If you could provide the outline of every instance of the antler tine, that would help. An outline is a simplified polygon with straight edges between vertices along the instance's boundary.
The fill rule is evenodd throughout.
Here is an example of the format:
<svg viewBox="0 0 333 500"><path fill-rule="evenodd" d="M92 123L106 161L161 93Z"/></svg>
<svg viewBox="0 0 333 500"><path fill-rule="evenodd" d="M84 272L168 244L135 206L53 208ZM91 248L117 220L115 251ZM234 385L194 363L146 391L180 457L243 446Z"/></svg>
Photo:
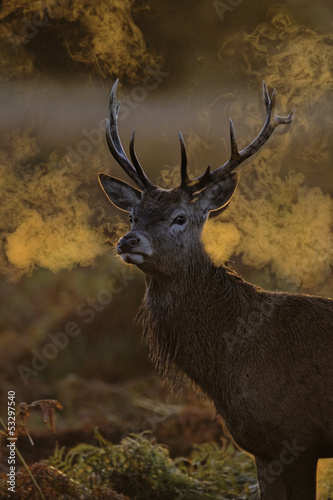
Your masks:
<svg viewBox="0 0 333 500"><path fill-rule="evenodd" d="M200 183L196 183L194 178L194 185L192 180L188 177L187 170L187 160L186 149L183 137L181 132L179 132L179 137L181 148L181 183L180 187L184 190L189 192L193 192L193 187L195 186L195 192L201 189L200 185L202 184L202 188L209 180L210 172L210 164L204 173L200 178Z"/></svg>
<svg viewBox="0 0 333 500"><path fill-rule="evenodd" d="M181 132L179 132L179 137L181 149L181 187L184 188L187 186L190 181L187 172L187 158L185 145L183 137Z"/></svg>
<svg viewBox="0 0 333 500"><path fill-rule="evenodd" d="M120 102L116 103L116 93L119 80L117 79L112 87L110 95L109 118L106 122L106 136L109 149L111 153L118 163L130 178L137 184L140 189L145 190L153 185L144 172L136 157L134 150L134 139L133 132L130 144L132 161L135 157L134 163L134 167L125 153L118 133L117 120L120 106Z"/></svg>
<svg viewBox="0 0 333 500"><path fill-rule="evenodd" d="M235 130L233 122L231 118L229 118L230 134L231 154L231 155L230 159L236 161L240 159L240 155L238 149L237 143Z"/></svg>
<svg viewBox="0 0 333 500"><path fill-rule="evenodd" d="M141 181L145 187L146 188L153 186L154 186L148 178L145 173L139 161L135 152L134 143L135 136L135 132L133 129L131 136L129 148L132 161L138 176Z"/></svg>
<svg viewBox="0 0 333 500"><path fill-rule="evenodd" d="M296 109L295 107L288 116L284 117L275 114L276 89L274 88L270 97L265 82L263 82L263 94L266 110L266 120L261 130L255 139L246 147L242 150L238 151L235 132L232 120L230 118L230 131L231 153L230 159L225 164L211 172L207 176L207 171L200 176L190 181L190 185L188 185L193 193L201 189L210 183L231 172L243 162L257 152L265 143L279 124L289 124L293 119Z"/></svg>

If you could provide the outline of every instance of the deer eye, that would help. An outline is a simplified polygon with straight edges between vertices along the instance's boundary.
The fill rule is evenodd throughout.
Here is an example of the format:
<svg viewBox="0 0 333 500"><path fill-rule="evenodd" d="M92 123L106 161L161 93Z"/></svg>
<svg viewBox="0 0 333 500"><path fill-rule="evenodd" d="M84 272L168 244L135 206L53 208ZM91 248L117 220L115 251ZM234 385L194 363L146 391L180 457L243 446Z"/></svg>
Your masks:
<svg viewBox="0 0 333 500"><path fill-rule="evenodd" d="M186 221L186 217L182 215L177 216L173 221L173 224L182 225L184 225Z"/></svg>
<svg viewBox="0 0 333 500"><path fill-rule="evenodd" d="M129 221L132 225L133 219L133 218L131 214L129 214L128 219L129 217Z"/></svg>

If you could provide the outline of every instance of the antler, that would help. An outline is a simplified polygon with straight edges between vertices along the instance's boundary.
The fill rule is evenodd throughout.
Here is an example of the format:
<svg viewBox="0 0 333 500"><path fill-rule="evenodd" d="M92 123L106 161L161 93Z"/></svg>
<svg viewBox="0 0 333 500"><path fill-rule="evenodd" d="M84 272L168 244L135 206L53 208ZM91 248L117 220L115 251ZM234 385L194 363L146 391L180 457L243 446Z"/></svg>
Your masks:
<svg viewBox="0 0 333 500"><path fill-rule="evenodd" d="M202 189L209 184L221 177L231 172L244 161L258 151L264 144L279 124L290 124L297 108L294 108L288 116L284 117L275 114L276 92L275 87L270 98L265 81L263 83L263 95L267 113L265 122L262 129L254 140L246 147L242 150L238 151L235 131L233 123L229 118L230 124L231 155L229 160L222 166L210 172L210 167L208 167L205 173L191 180L188 178L186 165L187 165L185 146L180 132L180 137L182 157L181 170L181 187L190 193L194 193Z"/></svg>
<svg viewBox="0 0 333 500"><path fill-rule="evenodd" d="M255 139L246 147L240 151L238 149L235 131L232 120L230 118L230 131L231 153L229 160L222 166L210 172L210 165L203 174L193 179L189 179L187 171L187 161L185 145L181 132L179 134L181 150L181 188L192 194L202 189L219 178L224 176L230 173L244 161L258 151L264 144L279 124L291 124L296 108L288 116L284 117L275 114L276 93L276 89L274 88L270 97L265 82L263 82L263 95L266 108L266 120L261 130ZM134 145L135 133L133 129L129 149L131 159L133 163L131 163L123 149L118 133L117 122L120 104L116 102L116 92L119 80L117 78L111 90L110 97L109 119L106 124L106 135L109 148L113 156L126 173L137 185L140 189L145 190L156 187L148 178L139 162L135 152Z"/></svg>
<svg viewBox="0 0 333 500"><path fill-rule="evenodd" d="M119 79L117 79L112 87L110 95L109 118L106 122L106 135L108 146L112 155L130 178L135 182L140 189L145 190L155 186L148 178L144 172L143 169L138 160L134 148L134 143L135 133L133 129L130 142L130 154L133 164L131 163L123 149L118 133L117 120L120 104L120 102L116 103L116 93Z"/></svg>

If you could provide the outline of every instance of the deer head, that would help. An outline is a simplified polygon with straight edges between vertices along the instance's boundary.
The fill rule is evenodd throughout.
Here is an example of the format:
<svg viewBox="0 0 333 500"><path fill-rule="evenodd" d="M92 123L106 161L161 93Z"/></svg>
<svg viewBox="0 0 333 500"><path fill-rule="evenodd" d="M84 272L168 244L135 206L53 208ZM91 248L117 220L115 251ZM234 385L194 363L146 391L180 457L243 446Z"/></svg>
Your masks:
<svg viewBox="0 0 333 500"><path fill-rule="evenodd" d="M231 152L230 159L222 166L212 171L208 168L202 175L192 179L188 177L186 151L182 134L179 133L181 152L181 186L167 190L154 185L148 178L139 162L134 149L134 130L131 137L129 149L132 163L128 158L123 148L118 134L117 119L120 103L116 103L117 80L113 86L110 96L110 113L106 128L107 143L112 154L118 163L139 189L121 180L103 173L99 173L99 181L109 200L118 208L129 213L131 229L117 244L117 252L125 263L135 264L148 274L172 275L184 267L184 263L203 253L200 237L203 226L210 213L228 207L238 184L238 176L234 169L261 148L279 124L288 124L292 121L295 109L286 118L274 114L276 90L269 96L265 82L263 84L263 92L266 109L266 119L262 129L256 138L242 150L238 150L233 122L230 118L230 130Z"/></svg>

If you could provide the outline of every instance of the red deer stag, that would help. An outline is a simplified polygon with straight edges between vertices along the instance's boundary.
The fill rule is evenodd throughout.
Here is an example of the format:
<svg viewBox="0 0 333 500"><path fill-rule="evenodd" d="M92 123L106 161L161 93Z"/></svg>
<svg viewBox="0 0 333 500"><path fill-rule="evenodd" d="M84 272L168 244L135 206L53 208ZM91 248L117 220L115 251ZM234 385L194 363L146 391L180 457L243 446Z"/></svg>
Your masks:
<svg viewBox="0 0 333 500"><path fill-rule="evenodd" d="M223 166L192 179L188 177L185 146L180 132L181 160L181 186L169 190L158 187L149 180L139 162L134 149L134 130L130 142L131 163L124 151L118 134L117 117L120 103L116 103L117 80L112 89L110 100L110 117L107 123L107 142L112 155L139 189L104 173L99 176L100 183L109 200L120 209L129 213L131 229L117 244L117 252L125 263L136 264L146 275L147 287L141 313L145 335L150 347L151 356L162 375L167 376L173 368L184 374L211 399L235 443L255 457L262 500L311 500L316 498L316 470L318 458L333 457L333 301L327 298L306 295L265 291L248 283L227 267L214 265L204 249L200 237L204 225L211 211L225 209L230 202L237 186L236 167L259 150L279 124L290 124L294 111L284 118L275 114L275 88L270 96L264 82L264 99L267 113L264 125L257 137L244 150L238 151L233 123L230 119L231 157Z"/></svg>

